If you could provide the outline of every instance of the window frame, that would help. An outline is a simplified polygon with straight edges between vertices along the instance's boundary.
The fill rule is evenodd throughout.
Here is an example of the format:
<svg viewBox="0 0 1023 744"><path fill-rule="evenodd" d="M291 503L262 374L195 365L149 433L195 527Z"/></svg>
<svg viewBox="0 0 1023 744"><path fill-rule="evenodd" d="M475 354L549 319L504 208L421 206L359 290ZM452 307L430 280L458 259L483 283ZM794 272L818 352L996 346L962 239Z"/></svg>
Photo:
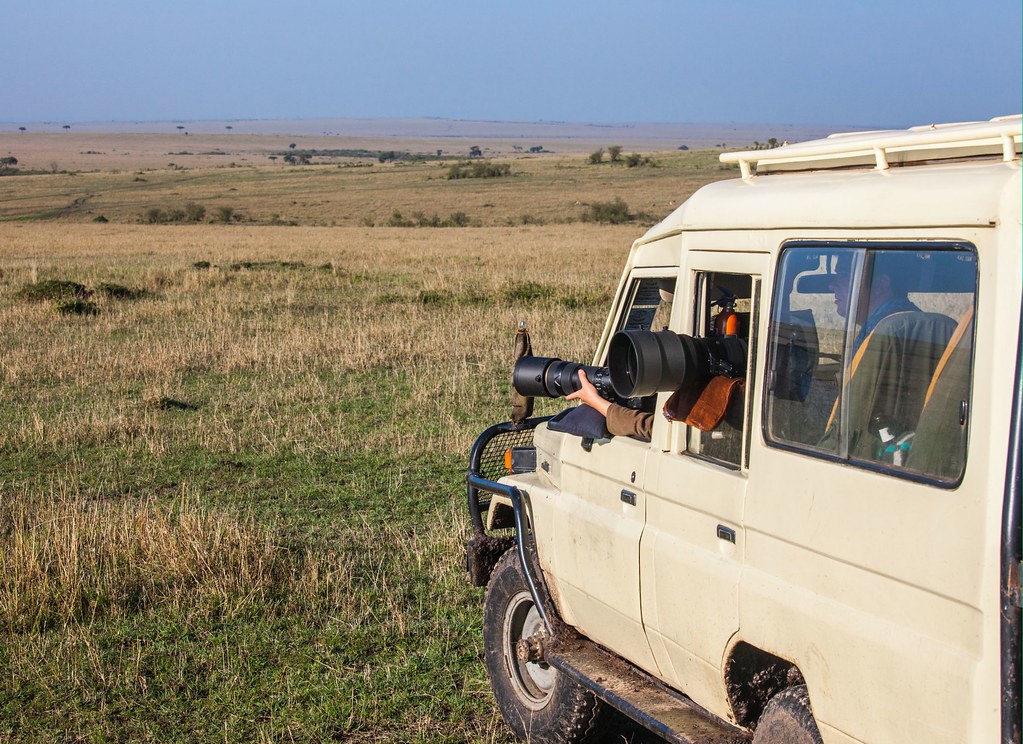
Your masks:
<svg viewBox="0 0 1023 744"><path fill-rule="evenodd" d="M760 313L763 291L763 275L744 271L699 268L693 269L691 326L686 332L697 337L705 337L703 333L698 333L709 318L703 316L707 311L710 275L723 274L747 277L750 281L750 318L748 332L747 371L745 377L742 408L742 428L739 434L739 455L736 463L692 449L693 429L682 422L672 422L682 427L680 437L685 445L679 453L691 458L734 472L749 471L753 424L752 418L756 388L756 368L760 338L759 327Z"/></svg>
<svg viewBox="0 0 1023 744"><path fill-rule="evenodd" d="M798 239L784 242L780 245L775 260L771 301L767 323L767 339L765 377L770 375L775 363L776 346L771 342L771 328L778 309L778 287L783 286L781 275L784 253L791 249L847 250L876 251L921 250L944 251L967 251L973 256L975 269L973 300L974 326L970 352L965 445L962 468L956 480L947 480L921 473L892 467L887 464L849 457L848 452L844 455L772 438L769 429L771 421L769 409L771 390L765 381L761 403L761 435L766 446L784 451L947 490L956 490L962 483L968 467L973 415L973 402L979 303L981 287L980 255L975 245L968 240L883 240ZM842 362L844 368L848 361L848 355L844 350ZM840 450L846 450L844 430Z"/></svg>

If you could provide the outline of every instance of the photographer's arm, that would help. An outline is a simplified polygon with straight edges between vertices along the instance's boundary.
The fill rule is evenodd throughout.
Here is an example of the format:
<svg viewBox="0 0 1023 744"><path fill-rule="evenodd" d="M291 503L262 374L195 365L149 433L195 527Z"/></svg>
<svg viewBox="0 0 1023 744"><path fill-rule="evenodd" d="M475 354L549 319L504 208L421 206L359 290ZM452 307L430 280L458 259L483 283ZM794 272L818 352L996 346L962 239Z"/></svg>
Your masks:
<svg viewBox="0 0 1023 744"><path fill-rule="evenodd" d="M579 400L604 415L606 419L608 432L616 436L628 436L649 441L651 434L653 419L653 414L643 412L624 407L609 401L600 396L595 387L587 379L584 371L579 371L580 389L567 396L566 400Z"/></svg>

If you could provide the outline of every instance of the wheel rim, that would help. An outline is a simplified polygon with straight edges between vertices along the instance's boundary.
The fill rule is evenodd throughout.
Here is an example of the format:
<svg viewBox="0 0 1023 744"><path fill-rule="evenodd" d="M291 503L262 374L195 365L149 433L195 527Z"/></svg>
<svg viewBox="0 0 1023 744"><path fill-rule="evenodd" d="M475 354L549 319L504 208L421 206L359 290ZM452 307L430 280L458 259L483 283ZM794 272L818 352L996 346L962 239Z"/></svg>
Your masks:
<svg viewBox="0 0 1023 744"><path fill-rule="evenodd" d="M536 609L528 591L522 591L515 595L509 603L505 615L503 627L503 650L506 664L513 687L525 706L532 710L539 710L547 704L552 695L557 672L544 662L522 662L517 658L516 645L519 640L527 638L545 629L542 619Z"/></svg>

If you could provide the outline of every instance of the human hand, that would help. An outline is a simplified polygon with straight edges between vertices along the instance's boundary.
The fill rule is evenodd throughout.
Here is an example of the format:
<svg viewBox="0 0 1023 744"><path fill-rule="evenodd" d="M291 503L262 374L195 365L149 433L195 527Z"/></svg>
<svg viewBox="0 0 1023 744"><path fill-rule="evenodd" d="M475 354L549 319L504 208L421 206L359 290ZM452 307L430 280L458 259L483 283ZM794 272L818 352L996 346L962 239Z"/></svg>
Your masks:
<svg viewBox="0 0 1023 744"><path fill-rule="evenodd" d="M588 379L584 371L580 369L579 374L580 389L566 396L566 400L578 400L596 410L606 416L611 403L601 396L593 385Z"/></svg>

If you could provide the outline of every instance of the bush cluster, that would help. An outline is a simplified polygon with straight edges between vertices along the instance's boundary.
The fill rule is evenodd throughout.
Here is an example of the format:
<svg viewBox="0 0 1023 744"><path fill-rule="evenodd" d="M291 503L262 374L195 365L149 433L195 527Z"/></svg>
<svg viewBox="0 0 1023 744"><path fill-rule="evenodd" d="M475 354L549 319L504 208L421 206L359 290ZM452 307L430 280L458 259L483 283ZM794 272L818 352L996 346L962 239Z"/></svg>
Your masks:
<svg viewBox="0 0 1023 744"><path fill-rule="evenodd" d="M442 219L436 214L429 216L420 211L415 212L407 219L400 211L394 210L386 225L390 227L469 227L471 218L464 212L454 212L446 219Z"/></svg>
<svg viewBox="0 0 1023 744"><path fill-rule="evenodd" d="M91 299L96 292L111 300L135 300L150 296L145 289L134 289L113 283L100 283L95 292L84 285L73 281L50 279L24 285L15 295L19 299L28 302L51 302L58 313L66 315L97 315L100 309Z"/></svg>
<svg viewBox="0 0 1023 744"><path fill-rule="evenodd" d="M491 178L502 177L511 175L511 165L506 163L495 163L488 161L467 162L463 161L451 165L447 173L447 179L452 180L471 178Z"/></svg>
<svg viewBox="0 0 1023 744"><path fill-rule="evenodd" d="M156 224L190 222L201 222L205 220L207 210L205 206L194 203L188 203L182 208L163 209L158 207L147 208L142 215L142 221L147 224Z"/></svg>
<svg viewBox="0 0 1023 744"><path fill-rule="evenodd" d="M636 216L630 213L628 206L623 199L617 197L611 202L595 202L590 204L582 217L583 221L589 221L614 224L622 224L634 220Z"/></svg>

